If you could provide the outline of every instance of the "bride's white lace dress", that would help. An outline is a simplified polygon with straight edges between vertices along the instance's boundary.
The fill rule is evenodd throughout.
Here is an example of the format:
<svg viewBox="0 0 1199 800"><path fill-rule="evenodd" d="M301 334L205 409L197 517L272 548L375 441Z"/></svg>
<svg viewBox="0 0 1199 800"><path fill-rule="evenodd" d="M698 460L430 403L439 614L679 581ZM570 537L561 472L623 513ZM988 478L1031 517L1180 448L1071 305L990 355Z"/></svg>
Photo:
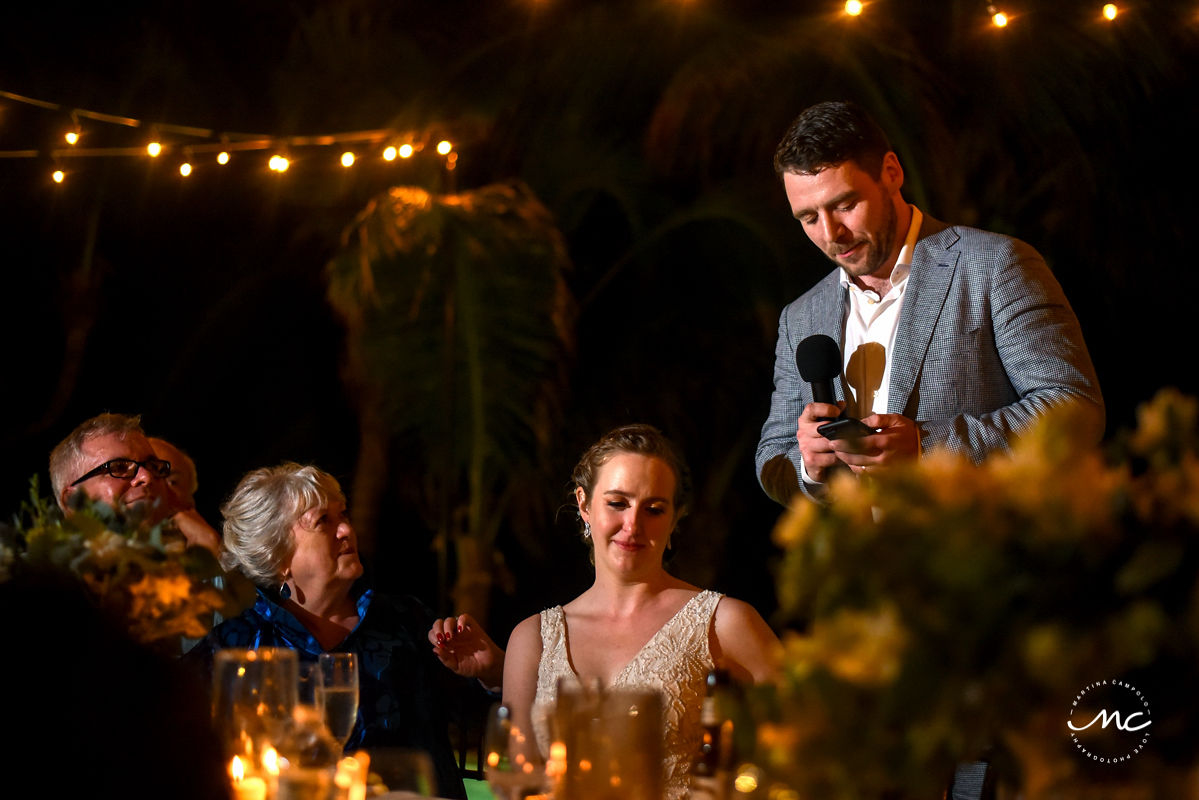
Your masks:
<svg viewBox="0 0 1199 800"><path fill-rule="evenodd" d="M651 638L606 688L654 688L662 695L665 728L663 776L666 800L681 800L688 795L688 774L692 757L698 750L702 736L699 720L702 701L706 690L706 677L714 665L709 640L715 610L722 594L705 589L697 593ZM562 606L557 606L541 612L542 655L539 663L537 688L533 708L534 731L543 757L548 754L550 742L549 718L556 700L559 677L578 684L579 679L571 664L566 618Z"/></svg>

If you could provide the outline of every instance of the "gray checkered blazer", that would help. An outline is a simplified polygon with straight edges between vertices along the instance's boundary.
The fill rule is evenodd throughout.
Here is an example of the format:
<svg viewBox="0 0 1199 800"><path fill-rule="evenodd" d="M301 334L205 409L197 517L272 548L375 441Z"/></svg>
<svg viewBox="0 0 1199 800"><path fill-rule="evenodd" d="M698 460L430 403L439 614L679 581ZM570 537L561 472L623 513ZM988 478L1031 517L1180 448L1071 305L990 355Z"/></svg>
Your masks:
<svg viewBox="0 0 1199 800"><path fill-rule="evenodd" d="M891 360L888 412L901 414L919 423L922 449L952 448L980 462L989 452L1006 448L1010 438L1030 426L1039 413L1072 401L1087 411L1096 442L1102 437L1106 414L1097 378L1078 322L1060 286L1041 256L1030 245L1010 237L961 226L948 226L925 215L914 254ZM756 453L757 476L766 493L783 504L801 488L797 422L803 408L812 401L811 385L800 378L794 359L798 341L821 332L842 345L848 298L837 268L781 312L771 406ZM839 400L845 397L844 384L835 387Z"/></svg>

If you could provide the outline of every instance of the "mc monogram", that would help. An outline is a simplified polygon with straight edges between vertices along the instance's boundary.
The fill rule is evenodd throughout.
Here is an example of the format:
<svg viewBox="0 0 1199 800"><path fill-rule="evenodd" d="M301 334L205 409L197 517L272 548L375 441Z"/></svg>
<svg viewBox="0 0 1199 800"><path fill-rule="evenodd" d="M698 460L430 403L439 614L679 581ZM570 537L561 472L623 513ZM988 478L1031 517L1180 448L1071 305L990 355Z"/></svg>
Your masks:
<svg viewBox="0 0 1199 800"><path fill-rule="evenodd" d="M1133 718L1144 715L1139 711L1128 714L1127 719L1122 721L1118 710L1109 713L1106 709L1101 709L1089 723L1077 728L1072 721L1068 721L1068 726L1071 730L1080 731L1088 729L1096 722L1102 720L1101 727L1106 729L1113 720L1117 729L1130 732L1138 731L1152 724L1152 720L1147 720L1139 725L1133 726Z"/></svg>

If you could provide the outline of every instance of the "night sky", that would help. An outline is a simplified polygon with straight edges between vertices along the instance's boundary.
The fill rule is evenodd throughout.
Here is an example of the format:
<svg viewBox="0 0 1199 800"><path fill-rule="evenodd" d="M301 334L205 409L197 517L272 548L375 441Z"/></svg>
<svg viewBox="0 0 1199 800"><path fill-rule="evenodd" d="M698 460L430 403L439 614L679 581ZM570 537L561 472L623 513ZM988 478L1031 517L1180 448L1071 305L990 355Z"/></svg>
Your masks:
<svg viewBox="0 0 1199 800"><path fill-rule="evenodd" d="M247 470L289 459L317 463L351 485L359 445L355 403L342 381L344 329L325 299L324 267L339 250L341 232L370 198L394 184L461 192L511 178L527 183L554 215L571 251L570 289L578 305L568 403L547 491L565 504L569 469L584 446L613 425L636 420L657 424L681 442L696 475L697 511L684 526L676 568L682 576L772 608L770 529L781 510L760 492L753 473L753 450L767 410L778 312L828 269L790 217L768 160L787 123L808 103L843 97L865 103L888 129L907 172L906 197L934 216L1018 235L1045 254L1080 317L1109 407L1109 435L1133 423L1136 406L1167 384L1199 394L1184 276L1193 269L1197 123L1194 108L1199 2L1132 4L1113 24L1099 22L1097 2L1022 3L1005 31L988 30L983 2L872 3L859 21L839 18L837 2L532 2L308 2L153 2L30 8L0 26L0 90L59 104L62 112L0 100L0 150L51 150L75 107L156 122L279 136L389 128L447 135L460 157L452 174L429 152L400 165L365 158L350 172L336 165L337 148L296 149L294 169L279 177L245 154L221 170L206 162L185 182L167 157L70 159L64 185L50 183L51 159L0 158L4 380L0 513L14 513L52 446L85 418L104 410L140 413L147 431L179 442L199 462L201 511L217 524L219 503ZM565 513L536 530L516 512L499 539L515 586L496 597L497 639L509 621L584 589L589 569ZM399 491L384 506L375 568L383 584L438 601L428 520ZM83 120L88 146L138 146L147 131ZM400 483L423 466L407 462L393 478Z"/></svg>

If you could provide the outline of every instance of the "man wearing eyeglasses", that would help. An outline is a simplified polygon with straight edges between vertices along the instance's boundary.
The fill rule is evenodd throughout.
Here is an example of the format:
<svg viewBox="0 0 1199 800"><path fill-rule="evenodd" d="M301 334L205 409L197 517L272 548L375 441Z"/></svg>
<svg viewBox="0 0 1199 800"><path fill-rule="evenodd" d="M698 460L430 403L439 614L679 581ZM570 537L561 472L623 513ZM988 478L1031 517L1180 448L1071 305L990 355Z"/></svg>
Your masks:
<svg viewBox="0 0 1199 800"><path fill-rule="evenodd" d="M171 462L157 457L136 416L106 413L85 421L55 447L50 456L50 475L55 498L67 516L74 512L69 499L78 491L90 499L106 503L116 508L140 509L148 523L155 524L169 517L190 545L207 547L215 553L219 550L219 535L194 510L180 508L174 501L166 480L171 473Z"/></svg>

